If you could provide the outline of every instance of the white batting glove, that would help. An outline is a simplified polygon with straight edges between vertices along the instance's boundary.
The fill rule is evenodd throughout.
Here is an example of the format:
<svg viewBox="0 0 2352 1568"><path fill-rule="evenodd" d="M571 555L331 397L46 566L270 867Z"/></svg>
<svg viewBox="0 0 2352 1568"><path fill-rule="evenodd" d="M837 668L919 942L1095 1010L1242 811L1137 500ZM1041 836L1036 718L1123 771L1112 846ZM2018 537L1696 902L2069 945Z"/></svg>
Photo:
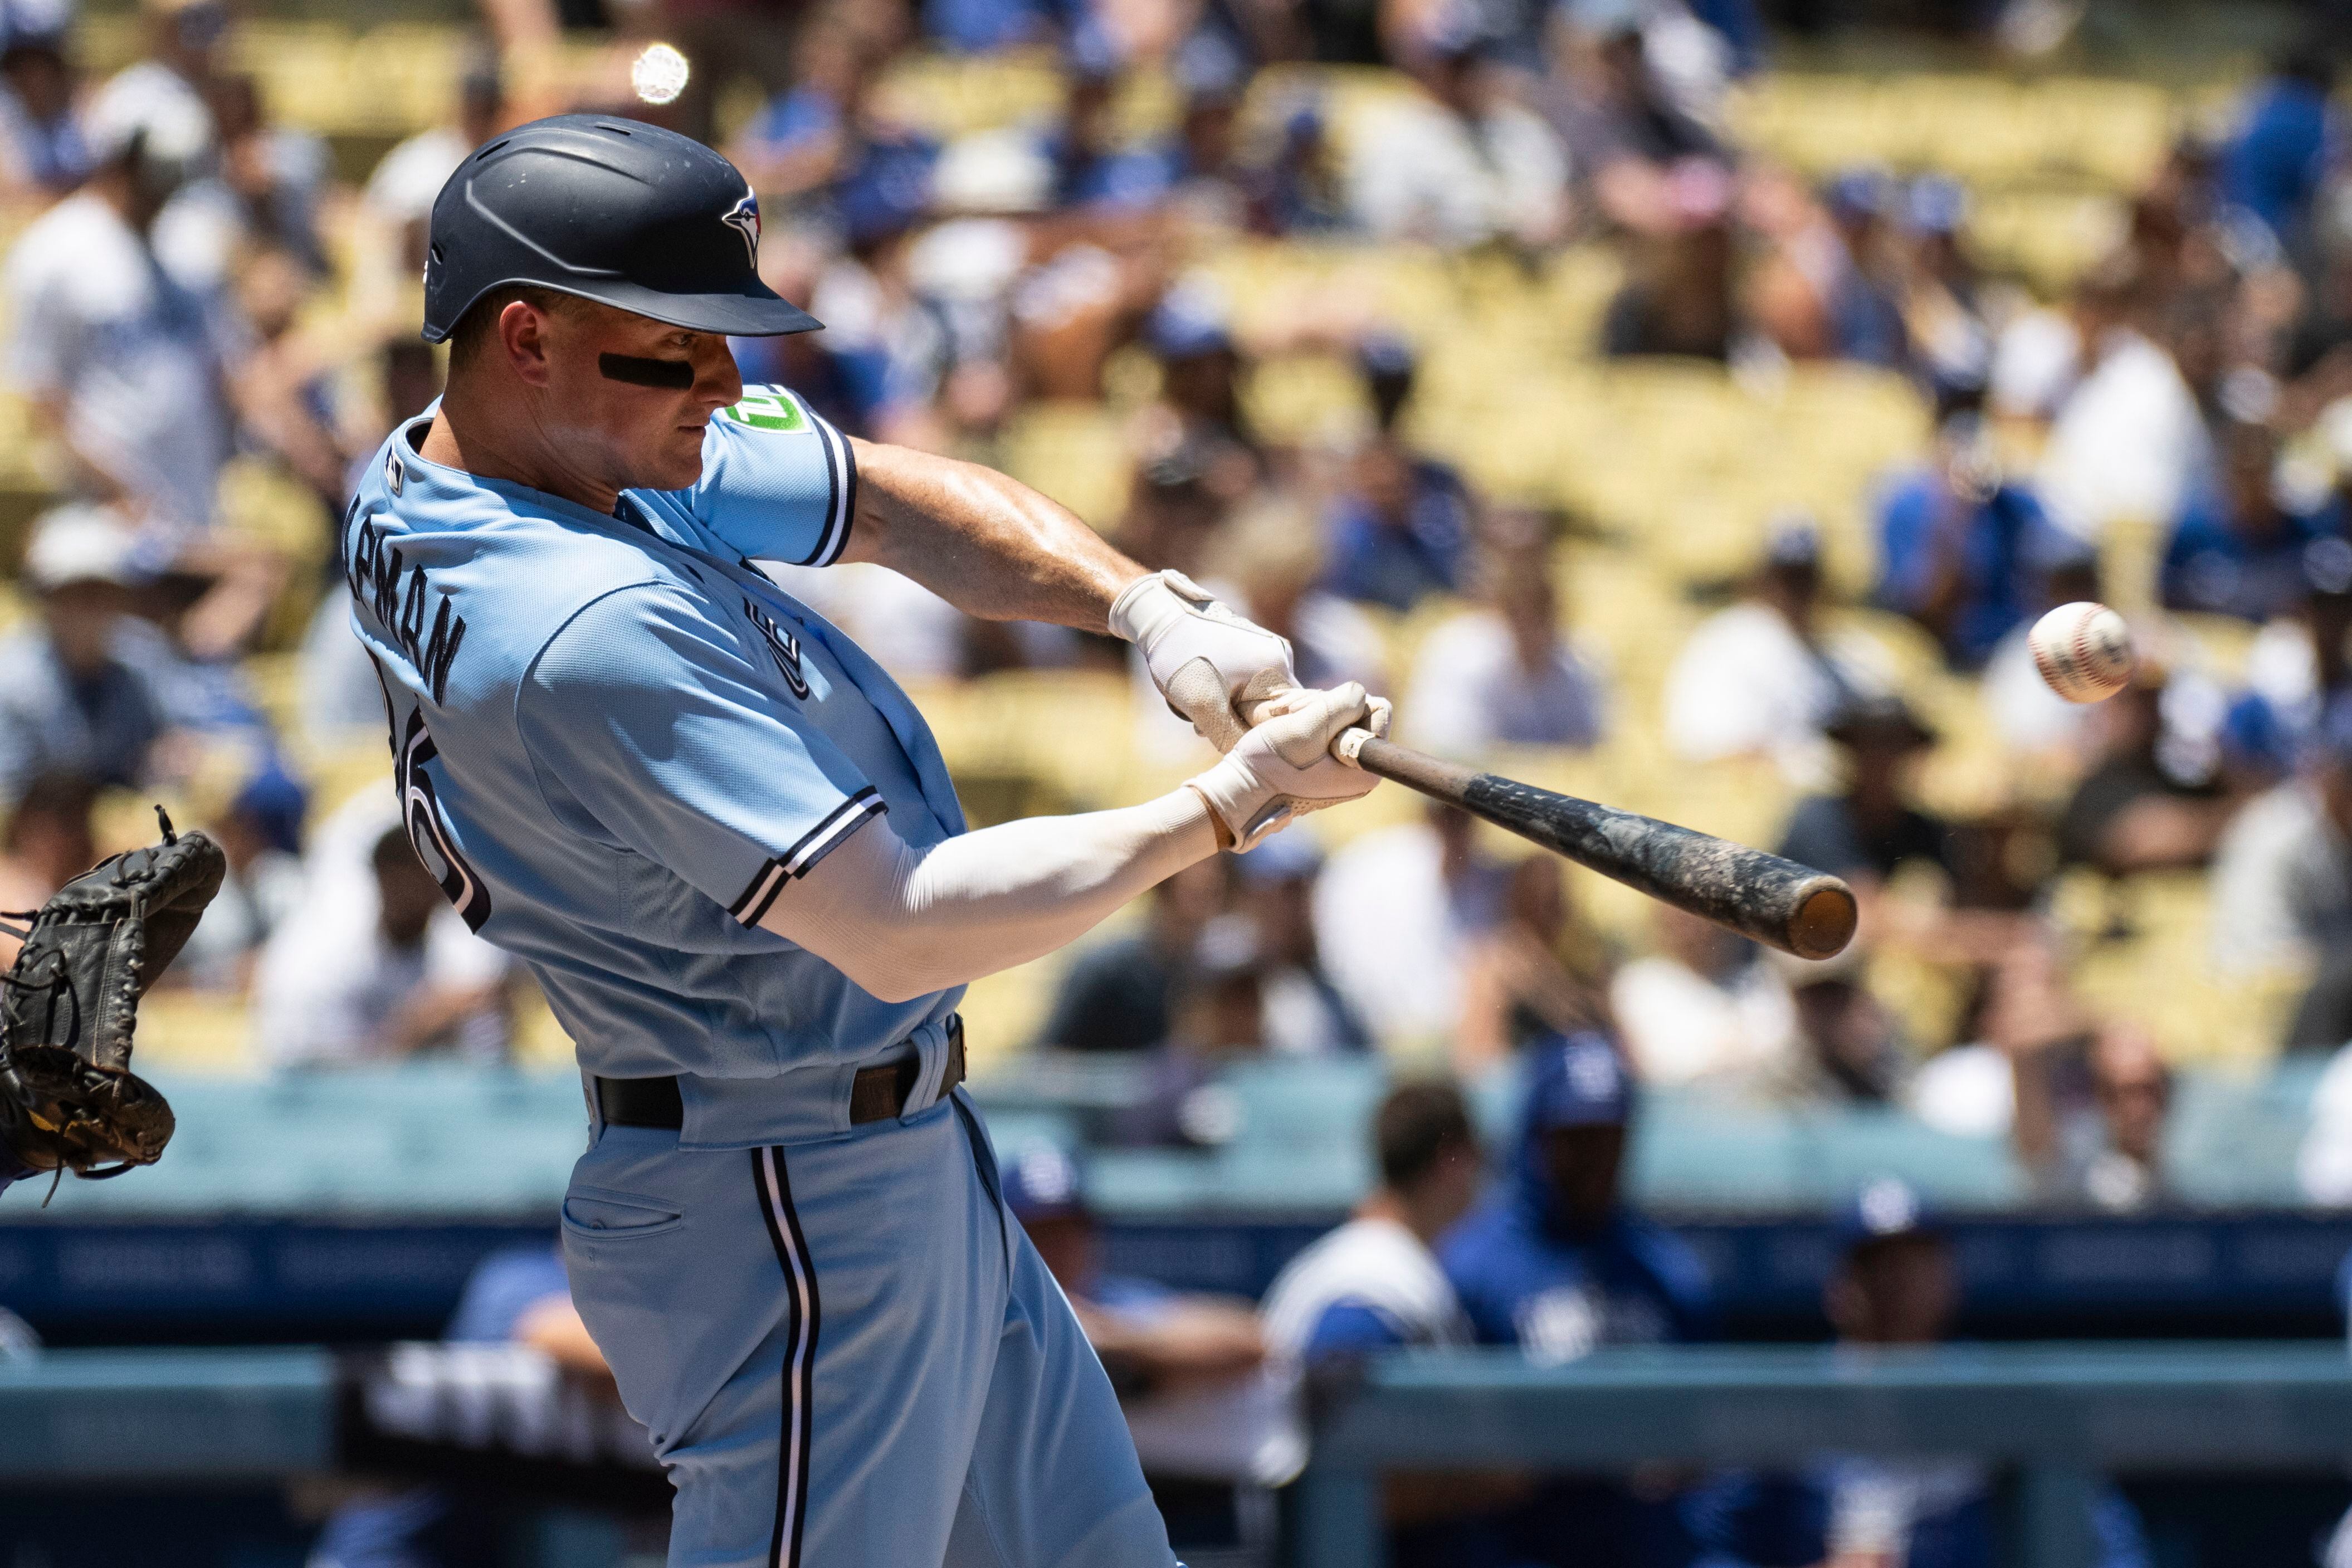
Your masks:
<svg viewBox="0 0 2352 1568"><path fill-rule="evenodd" d="M1173 712L1189 720L1198 733L1222 752L1229 752L1250 727L1246 715L1256 703L1297 686L1290 643L1235 614L1181 573L1163 570L1131 583L1111 605L1108 619L1112 632L1139 648L1154 682Z"/></svg>
<svg viewBox="0 0 2352 1568"><path fill-rule="evenodd" d="M1369 697L1360 684L1349 683L1323 692L1294 687L1262 708L1259 721L1216 766L1187 782L1201 794L1223 831L1221 839L1236 851L1246 850L1305 813L1363 797L1379 780L1330 753L1333 740L1353 725L1385 735L1391 707L1385 698Z"/></svg>

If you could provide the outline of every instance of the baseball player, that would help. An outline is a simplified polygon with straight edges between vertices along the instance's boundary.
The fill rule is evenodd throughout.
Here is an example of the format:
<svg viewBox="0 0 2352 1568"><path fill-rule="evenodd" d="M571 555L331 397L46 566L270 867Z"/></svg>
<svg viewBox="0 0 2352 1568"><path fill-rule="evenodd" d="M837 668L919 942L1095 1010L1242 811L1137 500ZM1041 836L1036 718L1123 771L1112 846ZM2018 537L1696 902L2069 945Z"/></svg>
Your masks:
<svg viewBox="0 0 2352 1568"><path fill-rule="evenodd" d="M472 152L441 192L431 220L425 336L451 347L446 396L391 436L345 517L341 548L361 637L381 674L409 835L468 925L529 964L580 1052L593 1136L562 1210L574 1300L675 1480L673 1564L1130 1565L1172 1561L1110 1390L1066 1303L1002 1202L991 1148L965 1096L958 1000L967 981L1051 952L1167 874L1372 786L1327 750L1346 726L1386 724L1361 689L1297 690L1286 645L1170 573L1146 574L1047 498L981 467L843 437L784 388L742 387L725 340L816 328L758 279L759 209L740 173L699 143L639 123L571 115L531 123ZM895 567L975 615L1112 631L1138 644L1161 690L1226 756L1186 786L1142 806L967 831L940 750L906 695L853 642L772 585L755 561Z"/></svg>

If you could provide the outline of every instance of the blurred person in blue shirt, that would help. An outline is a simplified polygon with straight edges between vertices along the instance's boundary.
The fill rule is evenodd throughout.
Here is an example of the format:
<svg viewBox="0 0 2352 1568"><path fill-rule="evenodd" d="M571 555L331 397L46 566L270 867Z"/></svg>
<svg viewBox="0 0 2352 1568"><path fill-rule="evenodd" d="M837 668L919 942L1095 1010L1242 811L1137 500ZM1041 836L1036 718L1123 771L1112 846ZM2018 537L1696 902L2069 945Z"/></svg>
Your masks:
<svg viewBox="0 0 2352 1568"><path fill-rule="evenodd" d="M2001 472L1982 418L1964 397L1943 420L1930 463L1894 480L1877 506L1882 566L1875 598L1882 606L1909 617L1936 638L1952 666L1968 671L1981 667L2000 643L2038 604L2043 564L2063 553L2066 542L2031 488Z"/></svg>
<svg viewBox="0 0 2352 1568"><path fill-rule="evenodd" d="M1319 103L1310 100L1294 105L1282 121L1281 132L1269 157L1244 174L1246 226L1253 235L1278 236L1328 234L1347 228L1351 222L1336 152L1327 133L1325 110Z"/></svg>
<svg viewBox="0 0 2352 1568"><path fill-rule="evenodd" d="M504 1561L505 1527L494 1506L440 1486L425 1485L348 1503L328 1517L305 1568L492 1568ZM540 1350L568 1375L610 1391L610 1372L572 1303L561 1252L551 1246L513 1248L489 1254L474 1268L442 1340L450 1344L523 1344Z"/></svg>
<svg viewBox="0 0 2352 1568"><path fill-rule="evenodd" d="M75 188L92 167L91 154L74 109L76 74L68 57L68 33L73 9L67 0L10 0L0 10L0 179L27 192L60 195Z"/></svg>
<svg viewBox="0 0 2352 1568"><path fill-rule="evenodd" d="M1055 169L1054 201L1057 207L1139 208L1152 205L1169 193L1183 172L1183 152L1177 143L1160 137L1130 141L1119 122L1117 99L1127 66L1102 24L1089 17L1074 30L1065 63L1069 89L1062 124L1045 138L1045 150Z"/></svg>
<svg viewBox="0 0 2352 1568"><path fill-rule="evenodd" d="M1895 279L1890 219L1900 191L1889 175L1878 168L1855 168L1836 175L1822 192L1822 200L1843 247L1824 297L1829 354L1834 358L1893 369L1906 366L1910 359L1909 337L1901 305L1901 292Z"/></svg>
<svg viewBox="0 0 2352 1568"><path fill-rule="evenodd" d="M1538 1364L1559 1364L1605 1346L1688 1343L1713 1338L1717 1326L1711 1287L1696 1257L1671 1234L1627 1211L1620 1186L1634 1090L1616 1047L1598 1030L1534 1043L1525 1053L1527 1088L1519 1140L1507 1181L1441 1240L1437 1253L1479 1343L1517 1346ZM1679 1537L1673 1495L1640 1496L1619 1481L1581 1479L1548 1480L1507 1522L1512 1559L1581 1567L1668 1561Z"/></svg>
<svg viewBox="0 0 2352 1568"><path fill-rule="evenodd" d="M1055 0L925 0L919 8L922 34L948 53L978 54L1050 43L1066 24L1068 6Z"/></svg>
<svg viewBox="0 0 2352 1568"><path fill-rule="evenodd" d="M1176 434L1170 446L1188 449L1198 466L1208 497L1228 507L1239 503L1268 476L1263 446L1251 426L1240 395L1244 358L1232 332L1227 303L1219 290L1204 283L1185 280L1168 289L1144 319L1140 341L1161 369L1161 389L1154 416Z"/></svg>
<svg viewBox="0 0 2352 1568"><path fill-rule="evenodd" d="M2220 434L2221 472L2215 480L2194 488L2165 549L2161 578L2163 603L2170 609L2227 615L2261 623L2290 610L2304 598L2305 550L2317 540L2343 534L2341 504L2333 500L2305 510L2282 499L2276 484L2277 436L2267 424L2238 420L2226 424Z"/></svg>
<svg viewBox="0 0 2352 1568"><path fill-rule="evenodd" d="M1392 432L1381 432L1360 449L1351 461L1349 485L1330 506L1326 525L1329 539L1327 587L1343 598L1404 612L1433 593L1459 593L1468 585L1475 507L1467 486L1451 465L1416 454Z"/></svg>
<svg viewBox="0 0 2352 1568"><path fill-rule="evenodd" d="M1993 1568L1998 1562L1993 1474L1984 1464L1962 1458L1885 1458L1836 1456L1788 1479L1748 1474L1711 1481L1686 1500L1683 1513L1707 1568L1822 1564L1828 1568ZM1897 1178L1872 1181L1842 1208L1838 1225L1840 1256L1823 1291L1823 1304L1839 1344L1861 1352L1933 1345L1948 1340L1960 1301L1960 1279L1950 1239L1914 1189ZM2137 1515L2112 1485L2094 1494L2089 1519L2096 1568L2147 1568L2151 1561Z"/></svg>
<svg viewBox="0 0 2352 1568"><path fill-rule="evenodd" d="M2280 55L2266 76L2252 89L2240 119L2221 153L2219 174L2224 202L2259 219L2283 245L2293 246L2302 237L2332 159L2343 155L2344 122L2330 102L2337 71L2333 51L2315 31Z"/></svg>

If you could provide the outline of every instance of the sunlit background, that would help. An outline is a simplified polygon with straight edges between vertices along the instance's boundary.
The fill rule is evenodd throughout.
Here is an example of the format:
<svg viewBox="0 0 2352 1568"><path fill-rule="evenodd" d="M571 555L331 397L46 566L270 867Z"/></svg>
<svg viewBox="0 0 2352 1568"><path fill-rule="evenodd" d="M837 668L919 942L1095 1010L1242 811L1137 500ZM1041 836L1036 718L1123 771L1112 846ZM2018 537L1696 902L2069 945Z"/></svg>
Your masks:
<svg viewBox="0 0 2352 1568"><path fill-rule="evenodd" d="M146 840L157 801L228 848L231 883L141 1020L136 1057L180 1113L158 1168L0 1198L0 1567L446 1568L659 1562L665 1490L563 1296L555 1216L586 1125L570 1047L530 979L455 919L397 833L381 701L331 561L344 500L388 431L438 394L438 356L417 339L426 212L464 151L516 122L576 107L656 120L725 149L761 196L762 274L828 329L737 345L747 382L782 382L848 433L982 460L1056 497L1148 565L1178 567L1293 642L1303 677L1391 694L1401 738L1434 753L1785 852L1853 881L1864 918L1847 957L1807 966L1749 946L1393 788L1176 880L1068 952L974 985L964 1006L975 1081L1020 1210L1095 1327L1189 1563L1366 1563L1384 1495L1391 1562L1412 1564L2333 1565L2352 1423L2338 1266L2351 1249L2352 694L2352 141L2336 70L2352 39L2329 5L2041 0L320 0L0 1L0 907L28 908L100 854ZM874 651L931 719L975 822L1137 801L1198 769L1207 754L1111 641L978 622L878 567L775 575ZM1360 1343L1255 1308L1285 1263L1370 1195L1425 1230L1490 1359L1417 1372L1454 1403L1412 1406L1370 1345L1428 1338L1392 1313ZM2047 607L2087 598L2127 615L2141 661L2123 695L2077 709L2039 684L2023 631ZM1595 1228L1543 1224L1550 1132L1623 1124L1628 1152ZM1351 1482L1381 1469L1455 1471L1438 1487ZM1897 1363L1908 1392L1838 1404ZM2011 1419L1948 1402L1993 1386Z"/></svg>

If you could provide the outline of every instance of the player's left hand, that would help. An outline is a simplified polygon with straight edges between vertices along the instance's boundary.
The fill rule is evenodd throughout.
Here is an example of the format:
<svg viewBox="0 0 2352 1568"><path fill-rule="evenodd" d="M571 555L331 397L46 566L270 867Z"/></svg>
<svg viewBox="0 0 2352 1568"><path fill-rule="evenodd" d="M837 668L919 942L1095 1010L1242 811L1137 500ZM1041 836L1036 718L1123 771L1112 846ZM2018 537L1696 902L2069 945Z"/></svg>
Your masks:
<svg viewBox="0 0 2352 1568"><path fill-rule="evenodd" d="M1380 781L1331 752L1332 745L1345 730L1359 726L1376 737L1386 734L1391 708L1387 699L1369 695L1360 684L1349 683L1326 691L1296 689L1261 706L1258 725L1216 766L1189 781L1221 823L1230 848L1244 851L1300 816L1364 796Z"/></svg>
<svg viewBox="0 0 2352 1568"><path fill-rule="evenodd" d="M1235 614L1180 572L1163 570L1131 583L1114 602L1109 612L1110 630L1140 649L1155 684L1171 708L1222 753L1230 751L1250 727L1248 716L1262 701L1297 686L1290 643Z"/></svg>

